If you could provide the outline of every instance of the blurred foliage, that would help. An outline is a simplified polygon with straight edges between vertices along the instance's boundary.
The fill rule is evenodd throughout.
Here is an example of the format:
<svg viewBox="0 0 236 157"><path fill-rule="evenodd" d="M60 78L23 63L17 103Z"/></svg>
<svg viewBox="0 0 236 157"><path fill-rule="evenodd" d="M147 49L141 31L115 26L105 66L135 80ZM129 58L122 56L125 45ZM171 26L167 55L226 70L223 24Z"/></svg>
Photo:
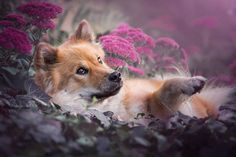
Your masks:
<svg viewBox="0 0 236 157"><path fill-rule="evenodd" d="M23 91L24 87L25 80L33 76L34 70L32 66L32 62L34 55L34 50L37 44L38 44L45 33L54 26L54 23L50 20L55 18L63 10L58 6L50 3L42 2L35 2L25 3L28 1L22 0L19 1L12 0L8 1L1 2L1 7L0 22L2 22L0 26L0 88L2 91L12 89ZM36 25L42 20L43 15L44 23L40 25ZM8 22L12 25L3 25L4 22ZM48 22L50 22L51 26L43 25ZM49 17L45 18L44 15L48 15ZM47 11L51 9L53 11ZM35 12L31 11L34 10Z"/></svg>
<svg viewBox="0 0 236 157"><path fill-rule="evenodd" d="M235 106L229 105L221 108L222 114L220 114L219 119L213 119L207 118L203 119L191 118L178 112L174 115L166 122L157 119L151 115L146 115L142 113L137 114L136 119L144 119L148 121L147 126L142 125L135 122L123 122L114 117L112 112L108 112L102 113L95 110L90 110L84 115L72 115L69 113L63 113L58 105L47 102L49 99L30 79L25 85L28 94L23 94L12 91L5 93L0 92L0 149L1 155L5 157L10 156L25 157L56 156L54 157L67 156L85 156L118 157L122 156L126 157L135 156L141 157L154 156L171 156L175 157L184 156L188 157L191 156L236 156L236 110Z"/></svg>
<svg viewBox="0 0 236 157"><path fill-rule="evenodd" d="M54 2L63 6L64 11L58 19L57 21L57 25L56 29L50 31L48 36L46 36L43 40L48 42L54 45L58 45L60 44L67 39L70 34L75 31L78 26L80 21L84 19L86 19L92 26L95 32L98 36L105 33L105 34L115 27L119 24L127 21L129 19L128 18L124 16L121 12L108 4L104 5L105 4L96 3L96 6L94 1L88 0L71 0L66 2L58 0L55 0L51 2Z"/></svg>

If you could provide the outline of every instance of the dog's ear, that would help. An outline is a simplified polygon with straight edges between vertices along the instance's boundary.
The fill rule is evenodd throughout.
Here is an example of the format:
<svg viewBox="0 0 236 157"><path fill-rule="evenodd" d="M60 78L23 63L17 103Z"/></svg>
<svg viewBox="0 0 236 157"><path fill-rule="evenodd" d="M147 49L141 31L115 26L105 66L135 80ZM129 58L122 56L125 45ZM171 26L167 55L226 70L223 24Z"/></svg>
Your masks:
<svg viewBox="0 0 236 157"><path fill-rule="evenodd" d="M49 44L41 42L42 43L40 43L36 46L34 60L34 65L36 69L48 70L49 67L57 62L57 49Z"/></svg>
<svg viewBox="0 0 236 157"><path fill-rule="evenodd" d="M83 40L91 42L95 41L95 34L89 23L85 20L82 20L79 25L74 35L75 35L76 40Z"/></svg>

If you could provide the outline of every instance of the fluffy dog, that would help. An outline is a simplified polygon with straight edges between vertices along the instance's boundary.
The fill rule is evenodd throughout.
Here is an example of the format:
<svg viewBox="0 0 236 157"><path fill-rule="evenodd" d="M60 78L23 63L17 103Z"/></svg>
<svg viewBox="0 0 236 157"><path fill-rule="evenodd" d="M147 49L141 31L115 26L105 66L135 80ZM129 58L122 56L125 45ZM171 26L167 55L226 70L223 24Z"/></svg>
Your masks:
<svg viewBox="0 0 236 157"><path fill-rule="evenodd" d="M95 42L95 38L93 30L87 21L83 20L79 25L75 33L64 43L58 47L54 47L46 43L40 43L36 49L36 54L34 58L34 65L36 70L35 81L46 93L52 97L52 101L60 105L63 110L75 113L83 113L89 108L93 108L102 111L112 111L118 117L123 120L128 121L132 120L139 113L149 113L159 118L164 119L168 118L173 112L178 111L190 116L202 117L211 116L216 116L218 107L228 101L228 97L233 89L226 87L205 87L206 79L201 76L190 77L182 76L169 77L165 79L133 79L123 78L119 72L112 69L103 61L105 55L101 46ZM94 97L97 100L94 102Z"/></svg>

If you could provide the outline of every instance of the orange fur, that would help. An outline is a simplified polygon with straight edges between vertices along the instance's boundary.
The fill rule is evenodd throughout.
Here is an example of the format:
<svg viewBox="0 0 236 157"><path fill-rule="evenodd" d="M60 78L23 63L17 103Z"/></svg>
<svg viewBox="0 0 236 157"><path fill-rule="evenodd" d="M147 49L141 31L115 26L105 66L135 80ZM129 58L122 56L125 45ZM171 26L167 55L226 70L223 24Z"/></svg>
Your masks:
<svg viewBox="0 0 236 157"><path fill-rule="evenodd" d="M42 43L37 47L34 62L36 73L35 77L36 83L52 97L52 101L60 105L63 110L70 111L74 113L83 113L89 108L94 108L104 112L109 110L114 112L116 116L124 120L132 120L139 112L150 113L164 119L168 117L174 112L179 110L184 113L191 116L203 117L212 115L216 115L213 102L207 100L196 92L200 92L204 85L206 80L202 77L179 77L164 79L124 79L120 82L118 74L113 79L111 76L114 71L104 63L100 63L99 59L103 60L105 55L100 45L94 42L94 35L89 24L85 21L82 21L77 30L76 33L63 44L56 48L55 48L48 44ZM89 72L85 74L78 74L77 70L81 68L85 69ZM98 97L97 101L93 102L93 96Z"/></svg>

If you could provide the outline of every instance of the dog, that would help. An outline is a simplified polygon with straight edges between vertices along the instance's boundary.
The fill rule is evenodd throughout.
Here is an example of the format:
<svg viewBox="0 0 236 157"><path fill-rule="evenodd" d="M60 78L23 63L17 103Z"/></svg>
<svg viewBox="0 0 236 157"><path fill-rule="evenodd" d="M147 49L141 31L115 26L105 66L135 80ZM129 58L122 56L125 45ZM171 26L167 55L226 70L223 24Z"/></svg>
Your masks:
<svg viewBox="0 0 236 157"><path fill-rule="evenodd" d="M229 101L229 96L232 92L232 88L226 87L206 86L206 79L201 76L179 76L169 77L162 79L152 78L148 79L134 78L136 79L122 78L121 73L110 68L104 61L105 54L102 46L95 42L95 35L89 23L85 20L82 20L74 34L67 39L64 43L57 47L51 45L46 43L39 43L35 50L34 62L35 72L35 83L41 88L51 97L51 101L61 106L62 110L77 114L82 114L89 109L95 109L103 112L107 111L111 111L122 120L131 122L138 113L142 113L151 114L160 119L166 119L171 116L174 112L179 111L186 115L198 117L217 116L219 106Z"/></svg>

